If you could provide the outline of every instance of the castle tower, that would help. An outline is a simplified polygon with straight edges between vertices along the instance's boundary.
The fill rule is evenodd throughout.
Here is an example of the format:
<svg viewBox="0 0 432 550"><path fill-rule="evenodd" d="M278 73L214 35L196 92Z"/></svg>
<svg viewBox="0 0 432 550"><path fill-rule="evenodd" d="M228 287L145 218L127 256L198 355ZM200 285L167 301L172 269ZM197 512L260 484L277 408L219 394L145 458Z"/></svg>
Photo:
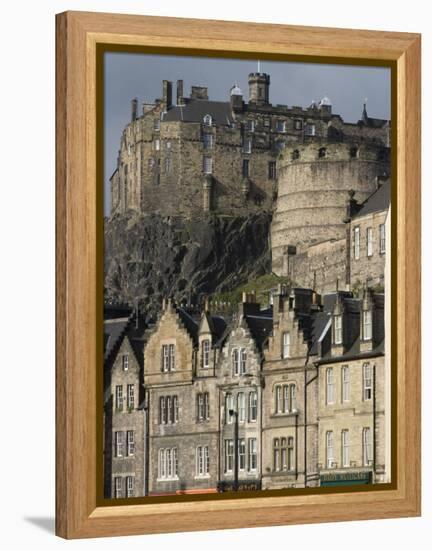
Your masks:
<svg viewBox="0 0 432 550"><path fill-rule="evenodd" d="M254 103L258 105L269 105L269 95L270 75L264 73L258 72L256 73L250 73L248 81L249 85L249 102Z"/></svg>
<svg viewBox="0 0 432 550"><path fill-rule="evenodd" d="M326 241L342 239L346 238L346 228L344 222L346 215L346 204L349 191L353 189L357 202L363 202L377 187L378 177L389 174L389 149L378 145L363 144L358 145L343 143L311 143L286 147L278 162L278 197L271 227L272 270L279 275L284 275L284 254L288 245L295 246L297 255L303 253L312 245Z"/></svg>

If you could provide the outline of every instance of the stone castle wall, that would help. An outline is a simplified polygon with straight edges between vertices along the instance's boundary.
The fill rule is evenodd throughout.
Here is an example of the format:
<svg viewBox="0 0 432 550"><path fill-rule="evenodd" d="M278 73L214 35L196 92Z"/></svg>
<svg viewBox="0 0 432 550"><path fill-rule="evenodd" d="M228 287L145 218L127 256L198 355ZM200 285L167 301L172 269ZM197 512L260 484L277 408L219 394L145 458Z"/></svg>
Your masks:
<svg viewBox="0 0 432 550"><path fill-rule="evenodd" d="M380 145L364 144L357 146L344 143L317 143L312 145L299 145L287 147L279 160L278 197L271 228L272 255L273 271L280 275L284 274L284 253L288 245L295 245L297 254L306 252L309 247L324 241L344 239L346 235L346 227L344 223L347 202L350 190L355 191L356 199L361 203L377 188L377 178L389 173L389 150ZM341 256L337 261L344 261Z"/></svg>
<svg viewBox="0 0 432 550"><path fill-rule="evenodd" d="M232 96L226 103L207 101L207 89L203 87L199 94L193 89L190 98L177 97L177 106L171 105L168 97L144 106L142 114L137 116L137 103L133 101L132 120L125 128L121 136L117 167L111 178L111 215L131 211L141 214L157 213L164 216L194 217L209 211L217 215L241 216L262 211L272 212L277 193L279 171L285 168L279 157L286 147L296 144L307 149L308 145L335 141L354 144L367 143L385 146L389 138L389 124L369 125L366 119L355 124L345 123L339 115L332 114L330 105L312 105L307 108L273 105L268 102L268 84L255 73L250 78L250 100L247 104L240 95ZM212 110L212 103L223 105L229 115L226 122L217 121L207 126L203 119L185 120L173 120L170 109L199 106L201 100ZM263 100L259 101L255 98L256 86L264 86ZM212 165L211 174L205 174L204 157L211 159ZM204 134L212 134L212 145L205 147ZM250 139L250 150L245 146Z"/></svg>

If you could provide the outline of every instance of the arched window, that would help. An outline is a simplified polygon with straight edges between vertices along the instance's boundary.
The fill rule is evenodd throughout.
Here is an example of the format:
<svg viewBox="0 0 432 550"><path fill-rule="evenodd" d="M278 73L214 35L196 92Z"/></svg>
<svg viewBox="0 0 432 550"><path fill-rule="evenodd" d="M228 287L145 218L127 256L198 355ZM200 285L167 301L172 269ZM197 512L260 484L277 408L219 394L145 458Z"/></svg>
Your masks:
<svg viewBox="0 0 432 550"><path fill-rule="evenodd" d="M323 158L326 157L326 149L325 147L321 147L318 152L318 154L319 158Z"/></svg>
<svg viewBox="0 0 432 550"><path fill-rule="evenodd" d="M206 114L203 118L203 121L204 125L209 126L213 125L212 124L212 116L210 114Z"/></svg>
<svg viewBox="0 0 432 550"><path fill-rule="evenodd" d="M292 153L291 157L293 161L294 160L298 160L300 157L300 155L299 150L295 149Z"/></svg>

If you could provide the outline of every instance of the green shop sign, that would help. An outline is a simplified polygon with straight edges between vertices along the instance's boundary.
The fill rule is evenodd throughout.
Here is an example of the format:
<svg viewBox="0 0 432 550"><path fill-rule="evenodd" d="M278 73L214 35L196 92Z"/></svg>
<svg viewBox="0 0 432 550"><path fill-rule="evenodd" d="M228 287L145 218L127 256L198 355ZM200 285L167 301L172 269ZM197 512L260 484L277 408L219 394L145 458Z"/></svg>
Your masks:
<svg viewBox="0 0 432 550"><path fill-rule="evenodd" d="M331 486L346 485L369 484L372 482L372 472L368 471L367 472L361 471L363 472L352 472L334 473L322 474L320 477L320 482L321 486Z"/></svg>

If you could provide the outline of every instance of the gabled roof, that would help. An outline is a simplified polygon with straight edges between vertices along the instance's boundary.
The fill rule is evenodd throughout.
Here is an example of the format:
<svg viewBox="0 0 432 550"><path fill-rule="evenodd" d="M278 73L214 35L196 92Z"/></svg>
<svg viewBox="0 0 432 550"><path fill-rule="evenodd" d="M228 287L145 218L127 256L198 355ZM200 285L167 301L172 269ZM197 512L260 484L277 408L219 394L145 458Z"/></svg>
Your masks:
<svg viewBox="0 0 432 550"><path fill-rule="evenodd" d="M390 189L391 187L390 180L388 180L381 184L362 204L356 214L352 216L353 219L370 214L376 212L384 211L388 209L390 204Z"/></svg>
<svg viewBox="0 0 432 550"><path fill-rule="evenodd" d="M206 114L211 114L214 124L221 125L229 125L234 121L232 113L231 104L228 102L213 101L197 99L189 99L186 105L172 107L164 116L162 121L168 121L203 122L203 119Z"/></svg>

